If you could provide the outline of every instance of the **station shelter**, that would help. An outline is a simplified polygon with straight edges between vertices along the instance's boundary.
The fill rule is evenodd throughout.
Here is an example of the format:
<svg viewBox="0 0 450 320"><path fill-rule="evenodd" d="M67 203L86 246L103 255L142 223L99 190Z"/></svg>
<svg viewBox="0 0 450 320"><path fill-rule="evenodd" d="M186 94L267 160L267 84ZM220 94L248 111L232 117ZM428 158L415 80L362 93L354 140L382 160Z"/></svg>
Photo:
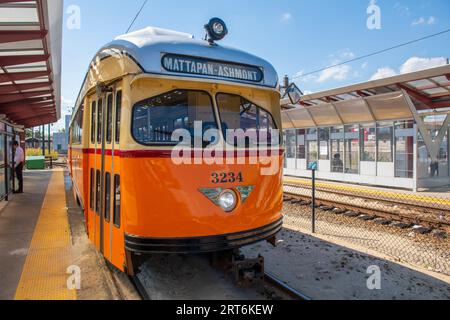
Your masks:
<svg viewBox="0 0 450 320"><path fill-rule="evenodd" d="M63 1L57 0L32 0L28 1L18 0L0 0L0 7L0 200L5 200L12 191L13 181L13 161L12 142L17 139L25 149L25 129L56 122L60 118L61 82L61 55L62 35Z"/></svg>
<svg viewBox="0 0 450 320"><path fill-rule="evenodd" d="M303 96L298 104L292 105L289 98L282 99L282 116L286 153L284 174L289 176L304 177L311 177L311 171L307 169L310 162L318 163L317 178L325 180L414 190L450 186L449 150L450 92L450 64L439 67L311 94Z"/></svg>

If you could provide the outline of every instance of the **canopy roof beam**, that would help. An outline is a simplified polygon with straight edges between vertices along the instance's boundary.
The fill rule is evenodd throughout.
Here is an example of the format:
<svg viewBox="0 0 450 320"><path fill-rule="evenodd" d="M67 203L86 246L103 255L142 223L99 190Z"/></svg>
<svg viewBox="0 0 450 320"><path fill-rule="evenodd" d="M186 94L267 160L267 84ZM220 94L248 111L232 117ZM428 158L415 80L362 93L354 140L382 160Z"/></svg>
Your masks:
<svg viewBox="0 0 450 320"><path fill-rule="evenodd" d="M27 72L12 73L8 73L0 74L0 83L10 82L15 81L28 80L42 77L49 76L51 72L52 71L46 70L48 71Z"/></svg>
<svg viewBox="0 0 450 320"><path fill-rule="evenodd" d="M14 94L12 94L0 95L0 103L6 103L18 101L22 101L21 100L35 97L52 95L53 94L53 90L42 90L44 91L25 92Z"/></svg>
<svg viewBox="0 0 450 320"><path fill-rule="evenodd" d="M47 35L47 31L45 30L33 31L27 30L29 31L17 30L10 30L6 31L0 31L0 43L8 43L24 41L35 40L42 40Z"/></svg>
<svg viewBox="0 0 450 320"><path fill-rule="evenodd" d="M12 93L20 91L23 91L37 89L47 87L49 86L53 83L50 81L51 82L36 83L24 84L6 85L0 86L0 95Z"/></svg>
<svg viewBox="0 0 450 320"><path fill-rule="evenodd" d="M48 54L44 54L42 55L38 55L16 56L0 56L0 66L3 67L18 65L35 63L40 62L47 62L50 56Z"/></svg>

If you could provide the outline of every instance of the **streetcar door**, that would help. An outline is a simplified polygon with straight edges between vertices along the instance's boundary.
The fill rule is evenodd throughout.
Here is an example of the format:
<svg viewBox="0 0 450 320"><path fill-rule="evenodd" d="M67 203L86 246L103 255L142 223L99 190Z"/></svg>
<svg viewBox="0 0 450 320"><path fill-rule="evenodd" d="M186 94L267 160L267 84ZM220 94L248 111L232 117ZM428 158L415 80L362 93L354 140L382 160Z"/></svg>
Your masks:
<svg viewBox="0 0 450 320"><path fill-rule="evenodd" d="M113 160L113 141L112 137L113 119L113 110L114 90L111 90L111 92L107 93L105 98L104 117L104 132L102 152L102 170L103 174L102 195L102 218L103 231L102 236L102 250L104 256L110 260L112 255L112 240L111 205L112 184Z"/></svg>
<svg viewBox="0 0 450 320"><path fill-rule="evenodd" d="M99 188L100 189L98 193L99 197L98 201L99 203L99 240L99 249L100 253L104 254L104 198L105 186L104 188L105 182L105 131L106 115L105 108L106 104L104 95L99 98L98 113L98 125L97 140L99 144L98 148L100 152L100 163L98 163L97 169L100 171Z"/></svg>

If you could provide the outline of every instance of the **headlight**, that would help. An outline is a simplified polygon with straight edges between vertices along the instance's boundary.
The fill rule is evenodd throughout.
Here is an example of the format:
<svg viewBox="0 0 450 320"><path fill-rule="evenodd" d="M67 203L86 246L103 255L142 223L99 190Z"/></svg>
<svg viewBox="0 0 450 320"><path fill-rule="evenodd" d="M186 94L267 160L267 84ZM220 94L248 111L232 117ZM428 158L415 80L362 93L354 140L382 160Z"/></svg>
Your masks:
<svg viewBox="0 0 450 320"><path fill-rule="evenodd" d="M218 22L215 22L212 27L213 30L215 34L220 35L222 35L224 32L224 25Z"/></svg>
<svg viewBox="0 0 450 320"><path fill-rule="evenodd" d="M209 22L209 23L205 25L205 28L208 35L208 40L211 44L215 41L221 40L228 34L228 30L224 21L218 18L212 18Z"/></svg>
<svg viewBox="0 0 450 320"><path fill-rule="evenodd" d="M235 209L237 204L237 198L236 193L230 190L225 190L220 194L218 199L218 203L223 210L227 212L229 212Z"/></svg>

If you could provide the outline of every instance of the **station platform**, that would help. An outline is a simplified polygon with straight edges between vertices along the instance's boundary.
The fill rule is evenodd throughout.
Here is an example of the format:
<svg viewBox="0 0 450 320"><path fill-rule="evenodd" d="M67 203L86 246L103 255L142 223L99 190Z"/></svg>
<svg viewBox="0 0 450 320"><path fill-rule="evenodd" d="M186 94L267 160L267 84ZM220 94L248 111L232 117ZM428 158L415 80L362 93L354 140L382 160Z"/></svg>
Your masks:
<svg viewBox="0 0 450 320"><path fill-rule="evenodd" d="M416 204L428 207L436 207L439 209L450 209L450 188L442 188L438 190L418 192L398 189L393 189L378 187L345 183L321 180L316 180L316 188L329 192L342 193L349 195L362 196L370 198L384 200L401 201L410 204ZM285 185L296 186L310 188L312 183L311 179L294 177L292 176L284 176L283 181Z"/></svg>
<svg viewBox="0 0 450 320"><path fill-rule="evenodd" d="M63 169L57 169L50 171L33 171L24 173L24 194L14 195L4 204L0 211L0 300L93 300L118 299L117 288L111 288L111 281L109 271L102 258L98 255L85 236L82 212L76 205L70 190L70 181Z"/></svg>

